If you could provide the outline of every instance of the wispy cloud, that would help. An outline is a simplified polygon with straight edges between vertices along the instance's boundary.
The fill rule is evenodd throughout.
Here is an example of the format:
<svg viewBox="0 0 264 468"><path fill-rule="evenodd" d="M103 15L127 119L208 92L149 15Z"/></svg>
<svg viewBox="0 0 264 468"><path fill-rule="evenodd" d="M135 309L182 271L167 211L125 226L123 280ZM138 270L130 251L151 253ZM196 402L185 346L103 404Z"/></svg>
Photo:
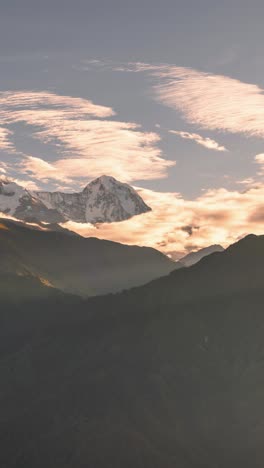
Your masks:
<svg viewBox="0 0 264 468"><path fill-rule="evenodd" d="M0 150L8 151L9 152L13 152L15 149L11 141L10 142L10 138L12 134L12 132L6 128L2 127L0 127Z"/></svg>
<svg viewBox="0 0 264 468"><path fill-rule="evenodd" d="M60 141L63 145L63 150L65 157L48 166L44 164L50 173L56 175L56 171L65 178L80 177L94 177L105 173L109 173L126 181L145 179L153 179L166 176L166 169L176 163L164 160L157 144L160 138L156 133L141 132L136 124L115 121L97 120L79 120L77 121L65 121L61 124L54 125L41 132L37 132L35 136L45 142ZM75 154L75 158L69 157L68 153Z"/></svg>
<svg viewBox="0 0 264 468"><path fill-rule="evenodd" d="M264 137L264 89L255 84L246 83L227 76L202 72L191 68L175 66L168 64L128 63L121 65L112 65L112 70L139 73L146 73L153 77L152 88L154 98L161 103L169 107L180 111L186 121L202 128L212 130L219 130L234 133L239 133L251 136Z"/></svg>
<svg viewBox="0 0 264 468"><path fill-rule="evenodd" d="M7 111L11 112L10 121L12 122L16 119L19 121L23 120L27 121L27 117L29 114L34 121L34 112L43 110L42 115L46 123L45 115L45 111L54 106L53 115L58 118L61 117L76 118L82 116L87 116L91 115L102 118L114 115L115 113L111 108L95 104L91 101L86 99L76 97L59 95L48 91L30 91L24 90L22 91L8 91L0 93L0 114L3 119L8 122L9 120ZM28 109L32 109L32 113L28 112Z"/></svg>
<svg viewBox="0 0 264 468"><path fill-rule="evenodd" d="M49 180L62 182L68 181L68 176L63 173L62 174L55 168L53 164L45 161L43 159L31 156L26 156L19 165L19 166L23 173L27 173L35 177L39 180L44 182L48 182Z"/></svg>
<svg viewBox="0 0 264 468"><path fill-rule="evenodd" d="M45 143L50 143L56 145L58 155L56 161L44 160L34 155L26 157L22 162L22 168L40 180L69 181L75 178L87 178L99 176L103 173L110 173L120 179L126 181L161 178L166 176L167 169L176 163L171 161L165 160L158 145L160 138L157 133L144 132L138 124L105 119L116 114L111 108L95 104L85 99L59 95L47 92L24 92L10 92L0 93L0 118L6 125L21 122L31 126L31 136ZM3 133L3 143L9 144L8 133Z"/></svg>
<svg viewBox="0 0 264 468"><path fill-rule="evenodd" d="M7 172L7 165L5 163L1 162L0 163L0 174L6 174Z"/></svg>
<svg viewBox="0 0 264 468"><path fill-rule="evenodd" d="M255 156L255 160L256 162L260 167L260 172L259 170L258 175L264 175L264 153L260 154L259 154Z"/></svg>
<svg viewBox="0 0 264 468"><path fill-rule="evenodd" d="M260 164L264 164L264 153L262 153L255 156L255 158L256 162Z"/></svg>
<svg viewBox="0 0 264 468"><path fill-rule="evenodd" d="M257 184L256 180L253 177L249 177L241 180L236 181L236 184L240 185L249 186L256 186Z"/></svg>
<svg viewBox="0 0 264 468"><path fill-rule="evenodd" d="M184 139L191 140L200 145L210 150L214 150L220 152L227 151L227 149L214 140L208 137L203 137L200 135L196 133L191 133L182 131L170 130L169 133L174 134Z"/></svg>
<svg viewBox="0 0 264 468"><path fill-rule="evenodd" d="M25 180L21 178L18 179L13 177L7 176L6 175L6 171L3 172L4 176L1 177L2 180L10 181L13 182L27 190L40 190L40 188L38 184L33 181L29 180ZM0 174L1 172L1 167L0 169ZM2 212L1 215L2 217Z"/></svg>
<svg viewBox="0 0 264 468"><path fill-rule="evenodd" d="M206 73L191 69L171 66L167 66L162 69L153 70L152 74L160 81L153 88L156 99L168 106L180 111L188 122L210 130L220 130L232 133L240 133L252 136L264 137L264 90L255 84L250 84L225 76Z"/></svg>

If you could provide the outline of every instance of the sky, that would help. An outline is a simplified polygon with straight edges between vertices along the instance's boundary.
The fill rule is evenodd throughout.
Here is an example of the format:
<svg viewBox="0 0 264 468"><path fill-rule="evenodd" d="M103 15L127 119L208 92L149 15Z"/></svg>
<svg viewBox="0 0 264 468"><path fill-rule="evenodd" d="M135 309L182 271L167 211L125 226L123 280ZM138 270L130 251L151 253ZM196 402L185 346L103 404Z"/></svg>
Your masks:
<svg viewBox="0 0 264 468"><path fill-rule="evenodd" d="M152 208L151 212L122 223L96 226L69 224L68 226L87 236L91 235L127 243L153 246L176 258L187 252L215 243L226 246L249 233L263 234L264 212L264 64L263 54L264 34L263 23L264 5L262 1L226 0L163 0L105 0L89 1L47 0L43 2L32 0L10 0L0 7L0 172L29 189L61 190L69 192L80 190L93 178L106 174L133 185Z"/></svg>

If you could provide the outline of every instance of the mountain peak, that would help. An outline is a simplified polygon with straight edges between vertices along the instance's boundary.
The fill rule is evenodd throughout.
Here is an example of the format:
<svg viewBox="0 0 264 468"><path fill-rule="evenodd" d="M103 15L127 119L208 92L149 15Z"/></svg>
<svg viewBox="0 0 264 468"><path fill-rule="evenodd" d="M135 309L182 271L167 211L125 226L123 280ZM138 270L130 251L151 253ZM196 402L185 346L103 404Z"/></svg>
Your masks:
<svg viewBox="0 0 264 468"><path fill-rule="evenodd" d="M117 181L114 177L106 175L101 175L103 176L98 177L90 182L85 186L84 191L90 187L93 187L98 185L102 185L106 188L109 188L113 186L113 184L123 185L123 183L119 181Z"/></svg>
<svg viewBox="0 0 264 468"><path fill-rule="evenodd" d="M98 182L105 183L112 182L121 183L120 181L116 181L118 180L113 177L108 175L101 175L101 176L93 180L91 183L100 183Z"/></svg>
<svg viewBox="0 0 264 468"><path fill-rule="evenodd" d="M134 188L125 183L118 181L114 177L106 175L102 175L89 183L84 189L82 193L87 199L87 204L85 217L87 222L95 223L106 222L114 222L126 220L136 215L144 213L152 210L145 203Z"/></svg>

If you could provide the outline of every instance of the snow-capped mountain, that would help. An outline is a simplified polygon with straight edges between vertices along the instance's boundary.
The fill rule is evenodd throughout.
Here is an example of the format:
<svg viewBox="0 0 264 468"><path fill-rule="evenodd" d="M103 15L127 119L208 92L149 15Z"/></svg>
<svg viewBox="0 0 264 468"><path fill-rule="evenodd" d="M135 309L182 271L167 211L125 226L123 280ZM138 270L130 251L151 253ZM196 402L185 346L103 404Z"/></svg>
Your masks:
<svg viewBox="0 0 264 468"><path fill-rule="evenodd" d="M151 210L145 203L135 190L127 184L118 181L112 177L106 176L101 176L88 184L81 192L74 193L30 191L7 179L0 179L0 211L20 219L27 220L34 220L52 223L69 221L69 220L82 223L92 223L115 222L122 221Z"/></svg>
<svg viewBox="0 0 264 468"><path fill-rule="evenodd" d="M43 202L48 209L55 209L62 215L64 219L83 223L87 222L91 223L114 222L125 220L137 215L151 210L144 202L134 189L127 184L121 183L112 177L106 176L101 176L88 184L82 192L77 193L47 192L34 192L34 195Z"/></svg>

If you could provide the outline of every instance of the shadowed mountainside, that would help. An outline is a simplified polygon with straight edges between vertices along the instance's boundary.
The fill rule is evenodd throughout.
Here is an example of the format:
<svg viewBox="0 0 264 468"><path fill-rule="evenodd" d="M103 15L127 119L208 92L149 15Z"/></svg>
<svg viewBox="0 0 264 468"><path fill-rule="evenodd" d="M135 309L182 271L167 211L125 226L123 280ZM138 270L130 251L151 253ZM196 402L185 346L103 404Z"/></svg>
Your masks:
<svg viewBox="0 0 264 468"><path fill-rule="evenodd" d="M221 245L215 244L217 245L212 245L205 248L199 249L201 250L191 252L180 259L181 264L186 267L192 266L206 256L211 255L212 253L225 251L224 250L224 249Z"/></svg>
<svg viewBox="0 0 264 468"><path fill-rule="evenodd" d="M73 235L66 230L54 231L48 231L35 228L5 219L0 220L0 253L1 257L0 274L8 272L12 274L21 275L29 274L41 278L51 285L66 292L89 296L119 291L143 284L153 279L170 273L174 268L180 267L156 249L134 246L129 246L93 238L84 238L78 235Z"/></svg>

